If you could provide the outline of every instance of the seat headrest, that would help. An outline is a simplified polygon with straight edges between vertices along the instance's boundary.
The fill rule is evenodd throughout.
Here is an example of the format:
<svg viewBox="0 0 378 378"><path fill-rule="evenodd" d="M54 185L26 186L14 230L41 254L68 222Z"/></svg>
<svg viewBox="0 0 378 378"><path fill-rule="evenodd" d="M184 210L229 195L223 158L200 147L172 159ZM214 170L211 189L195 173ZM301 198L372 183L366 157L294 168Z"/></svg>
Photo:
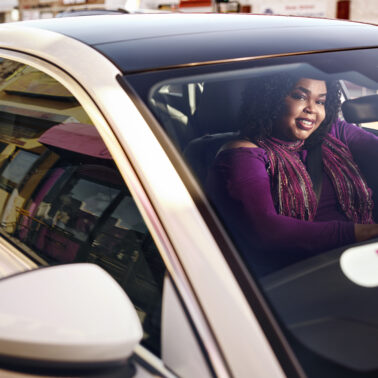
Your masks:
<svg viewBox="0 0 378 378"><path fill-rule="evenodd" d="M218 134L208 135L192 140L185 149L184 154L185 159L194 173L202 184L205 182L208 170L214 160L215 157L220 148L225 144L231 141L239 138L239 133L235 132L230 132Z"/></svg>
<svg viewBox="0 0 378 378"><path fill-rule="evenodd" d="M352 123L365 123L378 121L378 95L372 95L368 96L360 97L355 99L347 100L343 103L341 107L344 118L347 122Z"/></svg>
<svg viewBox="0 0 378 378"><path fill-rule="evenodd" d="M245 85L245 81L235 80L236 81L218 82L213 82L205 83L203 92L200 101L196 119L197 125L202 131L197 134L199 136L206 134L212 134L229 132L239 130L238 120L243 92Z"/></svg>

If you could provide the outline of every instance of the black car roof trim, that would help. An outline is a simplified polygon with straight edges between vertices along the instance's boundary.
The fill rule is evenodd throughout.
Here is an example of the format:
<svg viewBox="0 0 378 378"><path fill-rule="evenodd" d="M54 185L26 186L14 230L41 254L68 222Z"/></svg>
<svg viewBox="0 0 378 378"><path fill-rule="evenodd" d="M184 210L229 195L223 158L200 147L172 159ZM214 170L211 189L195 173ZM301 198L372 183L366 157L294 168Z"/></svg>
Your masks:
<svg viewBox="0 0 378 378"><path fill-rule="evenodd" d="M291 56L295 56L316 54L347 51L375 49L378 48L378 44L377 46L363 47L358 47L335 49L320 50L316 50L297 52L255 56L234 58L216 60L204 61L165 66L160 67L137 70L124 70L123 73L125 75L137 74L142 73L163 71L167 70L187 68L204 66L213 65L233 63L253 61L255 60L266 59L278 58Z"/></svg>

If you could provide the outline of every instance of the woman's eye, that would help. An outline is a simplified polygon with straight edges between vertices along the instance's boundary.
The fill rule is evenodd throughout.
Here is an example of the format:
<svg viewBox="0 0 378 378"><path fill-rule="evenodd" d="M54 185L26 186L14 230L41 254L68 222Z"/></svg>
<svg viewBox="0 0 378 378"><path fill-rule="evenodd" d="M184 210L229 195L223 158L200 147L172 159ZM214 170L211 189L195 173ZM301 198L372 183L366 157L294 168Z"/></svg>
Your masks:
<svg viewBox="0 0 378 378"><path fill-rule="evenodd" d="M292 93L291 95L293 99L300 100L305 100L306 98L304 94L298 93Z"/></svg>
<svg viewBox="0 0 378 378"><path fill-rule="evenodd" d="M319 100L318 99L317 104L324 106L325 104L325 100Z"/></svg>

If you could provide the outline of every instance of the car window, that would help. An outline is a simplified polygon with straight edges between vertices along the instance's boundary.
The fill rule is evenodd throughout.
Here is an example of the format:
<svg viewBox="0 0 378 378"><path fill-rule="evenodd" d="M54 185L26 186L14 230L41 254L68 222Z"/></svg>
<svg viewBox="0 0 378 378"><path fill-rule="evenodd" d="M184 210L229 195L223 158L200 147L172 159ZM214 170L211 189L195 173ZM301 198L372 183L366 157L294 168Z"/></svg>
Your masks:
<svg viewBox="0 0 378 378"><path fill-rule="evenodd" d="M378 308L376 304L377 286L376 251L377 233L356 246L355 224L378 223L378 178L375 166L378 158L378 139L373 124L378 121L378 91L377 50L371 49L254 60L215 65L208 64L196 67L124 77L128 84L133 86L159 123L182 159L175 160L175 154L169 154L184 179L186 170L180 169L180 164L185 163L198 183L207 201L223 224L223 230L232 240L250 273L257 281L290 344L310 376L361 376L366 373L377 374L378 367L374 350L378 345L371 335L376 335ZM345 263L350 250L357 256L355 262L360 268L359 272L349 273L351 262ZM370 286L363 286L356 277L360 274L371 277ZM371 263L363 263L359 253L371 255ZM317 161L321 164L321 179L316 177ZM187 185L199 204L200 200L192 186ZM359 250L362 243L370 252Z"/></svg>
<svg viewBox="0 0 378 378"><path fill-rule="evenodd" d="M74 96L62 85L44 73L32 67L5 59L0 62L0 234L24 252L30 258L43 265L79 262L92 262L98 264L110 273L124 289L134 304L144 329L143 344L155 354L160 355L160 323L163 279L165 268L158 251L130 193L115 165L109 152L88 116Z"/></svg>

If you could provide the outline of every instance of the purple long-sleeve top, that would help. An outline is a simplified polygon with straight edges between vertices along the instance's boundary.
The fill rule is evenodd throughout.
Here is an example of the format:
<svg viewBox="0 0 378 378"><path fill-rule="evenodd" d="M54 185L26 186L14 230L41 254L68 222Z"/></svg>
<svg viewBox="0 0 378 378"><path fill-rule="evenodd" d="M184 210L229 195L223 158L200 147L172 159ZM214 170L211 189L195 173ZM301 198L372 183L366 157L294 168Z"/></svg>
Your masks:
<svg viewBox="0 0 378 378"><path fill-rule="evenodd" d="M327 174L323 171L323 184L316 214L314 221L305 221L278 214L274 206L271 193L270 180L267 170L268 159L265 150L261 148L242 147L223 150L218 154L209 172L207 187L211 198L229 230L246 257L258 266L263 273L270 271L315 254L355 242L354 226L353 222L349 221L338 205L337 195ZM378 178L376 172L376 165L378 161L378 137L354 125L338 120L333 126L330 133L348 146L363 175L367 180L374 193L373 200L376 199L375 187L378 192ZM303 150L298 153L302 161L306 164L307 151Z"/></svg>

